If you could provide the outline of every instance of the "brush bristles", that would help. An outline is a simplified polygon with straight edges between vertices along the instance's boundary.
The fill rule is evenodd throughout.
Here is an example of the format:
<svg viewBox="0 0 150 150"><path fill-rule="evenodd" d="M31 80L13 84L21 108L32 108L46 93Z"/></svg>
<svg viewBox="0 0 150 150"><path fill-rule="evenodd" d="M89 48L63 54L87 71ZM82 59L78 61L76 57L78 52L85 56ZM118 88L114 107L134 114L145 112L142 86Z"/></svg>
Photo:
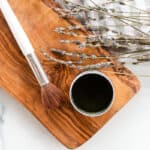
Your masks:
<svg viewBox="0 0 150 150"><path fill-rule="evenodd" d="M51 83L50 83L46 85L41 88L41 91L42 101L44 105L47 109L53 109L58 108L64 101L65 103L66 98L62 91L53 84Z"/></svg>

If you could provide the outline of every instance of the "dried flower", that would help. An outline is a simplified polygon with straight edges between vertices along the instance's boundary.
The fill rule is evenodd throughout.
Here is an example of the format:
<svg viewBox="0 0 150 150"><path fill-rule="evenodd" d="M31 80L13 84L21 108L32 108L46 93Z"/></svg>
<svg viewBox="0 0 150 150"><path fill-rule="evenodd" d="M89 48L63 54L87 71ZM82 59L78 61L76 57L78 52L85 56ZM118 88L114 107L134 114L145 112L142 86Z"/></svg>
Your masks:
<svg viewBox="0 0 150 150"><path fill-rule="evenodd" d="M134 0L127 0L123 2L119 0L109 0L102 2L99 5L92 0L88 0L89 4L85 3L87 2L80 1L62 0L64 8L59 9L60 12L66 13L67 17L72 17L80 18L80 20L83 25L83 26L73 26L63 27L64 34L71 35L74 30L79 30L85 27L87 30L92 31L92 35L93 33L95 37L95 41L93 37L90 43L86 41L80 45L78 44L80 48L87 47L98 47L103 46L107 48L113 47L113 51L118 50L118 48L130 50L133 50L140 46L141 49L144 49L148 47L150 48L150 41L148 40L150 36L149 32L150 32L149 28L150 24L150 12L146 10L143 10L134 6L133 4ZM135 35L131 37L131 35L123 31L118 31L118 28L122 28L123 26L126 30L128 28L133 29L136 34L137 35ZM100 16L98 25L95 25L95 21L97 21L97 16ZM143 31L143 29L147 28L148 30L147 32ZM125 8L127 10L128 7L128 11L121 11ZM85 14L80 17L79 16L80 13ZM94 16L91 15L93 12L96 13ZM108 24L103 24L106 20ZM98 43L90 44L93 42L97 42ZM98 35L102 36L100 38L96 38L100 36ZM118 5L115 8L114 5ZM108 18L111 21L107 21ZM85 37L88 41L88 36L87 38ZM142 47L139 45L143 45Z"/></svg>
<svg viewBox="0 0 150 150"><path fill-rule="evenodd" d="M46 52L42 52L45 57L50 61L52 61L69 66L69 67L79 69L96 69L100 68L109 67L113 65L109 60L115 60L120 62L124 64L128 63L137 64L150 61L150 11L138 8L133 4L135 0L127 0L123 1L119 0L110 0L104 1L97 3L93 0L87 0L88 2L81 0L55 0L62 3L62 8L53 8L58 13L60 17L67 19L74 17L80 21L82 25L73 25L58 27L55 30L58 34L67 35L69 39L61 39L59 43L66 44L74 44L81 48L87 47L90 48L94 48L103 47L111 52L110 56L99 56L92 54L74 52L69 52L64 50L53 48L51 50L54 54L58 54L61 56L69 56L69 60L57 59L51 56ZM86 59L94 60L99 59L100 63L96 64L89 64L85 66L83 64ZM89 35L78 35L79 31L86 28L91 34ZM121 75L124 75L124 73L117 71L119 72L110 72ZM101 58L106 60L109 62L101 62ZM69 37L75 37L75 40L73 40ZM72 58L76 58L76 61L72 60Z"/></svg>
<svg viewBox="0 0 150 150"><path fill-rule="evenodd" d="M45 56L48 61L52 61L58 63L68 66L71 68L73 68L81 70L90 70L99 69L106 68L114 66L112 62L102 62L94 64L83 65L79 65L82 64L82 61L78 60L80 61L67 61L58 59L51 56L45 51L41 50L41 53Z"/></svg>

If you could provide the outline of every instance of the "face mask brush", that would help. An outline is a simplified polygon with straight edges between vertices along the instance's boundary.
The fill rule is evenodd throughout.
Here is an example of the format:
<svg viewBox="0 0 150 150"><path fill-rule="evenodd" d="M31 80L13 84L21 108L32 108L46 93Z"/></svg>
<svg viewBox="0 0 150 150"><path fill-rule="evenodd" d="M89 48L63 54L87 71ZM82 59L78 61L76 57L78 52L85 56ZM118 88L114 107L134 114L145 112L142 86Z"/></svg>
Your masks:
<svg viewBox="0 0 150 150"><path fill-rule="evenodd" d="M64 103L65 97L62 91L49 81L47 76L44 71L39 61L29 40L21 25L18 20L13 11L7 0L0 0L0 7L3 14L14 37L16 40L20 48L20 49L27 60L38 82L41 87L41 98L43 103L48 109L52 109L56 108L60 106L63 101Z"/></svg>

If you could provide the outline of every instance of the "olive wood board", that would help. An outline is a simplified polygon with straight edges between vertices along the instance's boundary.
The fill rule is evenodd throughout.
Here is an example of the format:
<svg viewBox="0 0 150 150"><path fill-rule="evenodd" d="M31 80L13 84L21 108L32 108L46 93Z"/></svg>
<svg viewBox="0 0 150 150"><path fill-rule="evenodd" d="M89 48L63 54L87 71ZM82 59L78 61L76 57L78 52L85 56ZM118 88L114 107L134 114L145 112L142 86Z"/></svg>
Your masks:
<svg viewBox="0 0 150 150"><path fill-rule="evenodd" d="M51 0L46 0L46 4L39 0L9 0L9 4L10 3L15 13L23 27L35 49L36 53L40 60L47 74L51 79L51 81L63 90L68 99L66 101L61 107L55 110L50 110L47 112L41 103L40 88L29 66L19 49L4 19L2 14L0 12L0 86L10 93L14 97L20 102L43 124L59 141L67 147L71 149L76 148L87 141L100 129L104 126L107 121L117 112L137 93L140 88L139 82L135 75L133 75L129 70L121 65L117 62L114 62L115 66L116 67L112 67L104 69L100 69L103 73L107 75L113 83L115 90L115 100L111 108L108 112L101 116L97 117L87 117L80 114L73 109L69 100L69 88L72 82L76 75L80 73L81 71L67 67L64 65L53 62L48 61L43 55L40 50L46 50L51 56L59 58L60 56L55 55L48 50L51 48L55 48L67 50L69 52L85 52L89 54L102 55L110 55L107 51L101 48L93 49L95 48L85 48L81 49L74 44L69 44L64 45L59 42L62 39L76 39L76 37L71 37L67 35L60 35L54 31L56 27L72 25L79 24L75 19L68 19L62 18L55 12L53 8L57 5ZM126 75L118 75L109 72L120 70L126 74L132 74L130 76ZM83 30L77 32L82 35L87 35L89 34L85 29L81 29ZM94 60L94 64L100 61L106 61L104 60ZM63 58L64 59L69 60L68 56ZM89 61L84 64L91 63L90 59Z"/></svg>

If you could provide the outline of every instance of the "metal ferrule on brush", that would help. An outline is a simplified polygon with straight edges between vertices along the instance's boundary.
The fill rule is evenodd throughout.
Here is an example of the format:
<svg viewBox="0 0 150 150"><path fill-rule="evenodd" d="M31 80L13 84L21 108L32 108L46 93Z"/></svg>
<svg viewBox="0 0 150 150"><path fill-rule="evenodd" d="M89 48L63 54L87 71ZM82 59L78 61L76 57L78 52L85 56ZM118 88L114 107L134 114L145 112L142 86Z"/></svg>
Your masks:
<svg viewBox="0 0 150 150"><path fill-rule="evenodd" d="M41 65L37 57L34 53L33 53L26 55L26 58L28 62L29 63L31 68L34 73L34 74L36 77L36 78L38 81L41 87L42 86L43 86L49 83L49 82L48 78Z"/></svg>

